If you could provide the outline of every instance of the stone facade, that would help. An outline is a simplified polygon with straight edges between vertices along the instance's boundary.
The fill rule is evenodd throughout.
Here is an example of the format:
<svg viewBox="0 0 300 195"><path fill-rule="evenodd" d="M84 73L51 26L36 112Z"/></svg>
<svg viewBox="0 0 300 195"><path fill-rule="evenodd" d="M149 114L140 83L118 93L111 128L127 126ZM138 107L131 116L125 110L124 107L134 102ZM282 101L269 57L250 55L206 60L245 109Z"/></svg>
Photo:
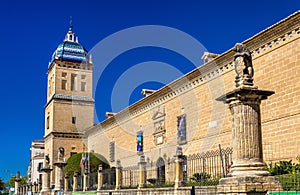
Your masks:
<svg viewBox="0 0 300 195"><path fill-rule="evenodd" d="M109 148L110 141L115 143L114 158L121 161L122 166L136 165L139 160L136 150L136 132L142 129L144 136L144 150L145 158L155 162L161 157L166 161L174 156L177 143L177 117L186 114L186 138L187 143L182 145L183 154L187 155L218 148L218 143L223 147L230 146L231 134L231 114L222 103L215 101L217 97L235 88L234 80L235 76L233 61L234 50L230 49L207 63L139 101L90 129L86 133L89 148L109 159L110 155ZM292 15L243 42L251 51L255 73L253 77L256 85L263 89L273 90L277 93L261 104L262 145L264 152L263 157L265 161L272 161L294 159L300 154L300 123L299 106L300 92L299 84L300 66L300 32L299 27L300 13L298 12ZM155 112L164 112L162 136L157 141L155 135L156 127L153 118ZM110 165L115 166L116 161L112 161Z"/></svg>
<svg viewBox="0 0 300 195"><path fill-rule="evenodd" d="M60 147L64 148L65 155L64 156L64 162L73 154L87 151L82 131L94 124L94 101L92 97L92 75L93 65L90 58L88 59L87 51L78 43L78 39L76 39L71 26L63 43L60 44L54 53L48 68L48 81L47 102L45 108L45 134L44 138L45 144L45 155L49 155L50 161L50 166L53 170L51 173L51 185L55 185L55 176L56 172L60 172L54 166L58 158L57 154Z"/></svg>
<svg viewBox="0 0 300 195"><path fill-rule="evenodd" d="M36 182L38 183L41 179L42 177L40 172L39 172L42 167L43 167L44 155L44 140L34 140L32 142L30 150L31 150L31 159L29 169L30 174L29 177L31 183Z"/></svg>

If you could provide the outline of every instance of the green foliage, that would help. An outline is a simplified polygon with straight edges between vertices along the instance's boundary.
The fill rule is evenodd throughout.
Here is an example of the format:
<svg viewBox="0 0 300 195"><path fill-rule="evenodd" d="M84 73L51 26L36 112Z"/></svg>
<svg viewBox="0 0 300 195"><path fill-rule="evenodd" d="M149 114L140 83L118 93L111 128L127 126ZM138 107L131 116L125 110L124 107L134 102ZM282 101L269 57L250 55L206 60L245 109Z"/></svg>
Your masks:
<svg viewBox="0 0 300 195"><path fill-rule="evenodd" d="M189 179L193 182L200 182L204 180L208 180L207 179L211 178L211 175L204 172L202 173L194 173L192 177Z"/></svg>
<svg viewBox="0 0 300 195"><path fill-rule="evenodd" d="M204 172L202 173L196 173L192 175L194 176L190 177L190 181L187 184L187 186L214 186L219 184L219 179L221 178L211 178L211 175Z"/></svg>
<svg viewBox="0 0 300 195"><path fill-rule="evenodd" d="M288 191L300 191L300 173L295 173L297 174L287 174L276 176L278 177L281 184L283 188L283 190Z"/></svg>
<svg viewBox="0 0 300 195"><path fill-rule="evenodd" d="M2 179L1 177L0 180L0 190L4 190L5 186L5 183Z"/></svg>
<svg viewBox="0 0 300 195"><path fill-rule="evenodd" d="M79 153L72 156L67 160L67 164L65 168L65 172L71 177L73 176L75 172L81 173L80 161L82 160L82 153ZM98 167L101 163L103 167L103 169L105 169L109 168L109 164L107 160L101 155L96 153L89 153L89 160L90 172L97 172L98 168Z"/></svg>
<svg viewBox="0 0 300 195"><path fill-rule="evenodd" d="M6 184L6 186L9 186L14 187L15 186L15 182L16 176L12 176ZM26 176L21 176L20 179L21 179L20 184L20 186L27 185L28 179L28 177Z"/></svg>
<svg viewBox="0 0 300 195"><path fill-rule="evenodd" d="M299 173L300 171L300 164L298 163L296 164L292 162L292 160L288 161L281 161L273 163L266 165L266 169L274 176L274 175L291 174Z"/></svg>
<svg viewBox="0 0 300 195"><path fill-rule="evenodd" d="M157 183L157 179L155 178L150 178L146 180L151 184L154 185Z"/></svg>

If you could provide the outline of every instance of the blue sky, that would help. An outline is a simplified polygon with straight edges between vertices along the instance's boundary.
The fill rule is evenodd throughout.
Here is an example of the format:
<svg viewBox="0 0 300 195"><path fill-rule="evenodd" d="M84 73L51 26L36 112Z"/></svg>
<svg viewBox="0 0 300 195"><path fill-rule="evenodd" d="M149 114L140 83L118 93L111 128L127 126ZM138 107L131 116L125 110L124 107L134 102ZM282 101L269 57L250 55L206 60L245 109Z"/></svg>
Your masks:
<svg viewBox="0 0 300 195"><path fill-rule="evenodd" d="M176 0L128 1L79 1L75 0L71 1L62 0L58 1L12 1L1 1L0 12L0 42L1 70L0 123L2 151L0 159L0 177L6 180L20 169L22 175L26 174L26 170L30 159L30 146L32 140L41 139L44 133L44 106L46 102L47 66L53 52L64 37L69 27L69 16L73 17L74 31L79 38L80 43L90 50L100 41L114 33L127 28L142 25L160 25L174 28L184 32L198 40L209 52L222 53L234 46L235 42L241 42L296 11L300 8L300 1L294 0L281 1L277 0L225 1L180 1ZM168 50L152 47L133 49L125 52L113 60L100 78L106 86L97 86L96 99L97 116L100 121L104 119L104 112L112 110L110 101L114 83L121 75L133 65L147 61L159 61L167 63L178 68L183 74L194 68L193 64L180 55ZM137 84L135 89L131 92L128 104L141 98L140 89L147 87L156 89L164 85L158 81ZM117 110L123 108L125 104L118 106ZM170 81L175 76L169 75Z"/></svg>

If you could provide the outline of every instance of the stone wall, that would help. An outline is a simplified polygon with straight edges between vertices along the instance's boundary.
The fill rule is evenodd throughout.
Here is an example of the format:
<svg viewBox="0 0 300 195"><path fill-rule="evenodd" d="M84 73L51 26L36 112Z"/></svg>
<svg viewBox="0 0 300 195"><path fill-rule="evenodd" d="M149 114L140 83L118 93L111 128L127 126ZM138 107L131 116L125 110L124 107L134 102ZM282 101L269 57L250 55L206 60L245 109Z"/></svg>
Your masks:
<svg viewBox="0 0 300 195"><path fill-rule="evenodd" d="M122 166L136 165L138 161L138 156L136 152L136 132L142 129L144 133L144 151L146 159L156 162L159 157L163 158L166 162L174 156L177 143L177 116L186 114L187 143L181 146L185 155L201 152L217 148L219 143L223 148L231 145L231 114L223 103L215 101L216 98L235 88L235 75L233 63L233 51L230 49L212 61L189 73L125 109L113 117L109 118L87 131L89 149L101 154L109 160L109 142L115 142L115 158L121 161ZM299 27L300 13L298 12L243 42L252 52L254 70L255 68L254 83L261 89L274 90L275 94L261 104L264 157L265 161L275 161L287 159L295 159L300 153L300 96L300 34ZM162 127L158 134L162 136L162 144L157 144L155 116L160 113L164 114ZM115 167L115 160L110 164Z"/></svg>

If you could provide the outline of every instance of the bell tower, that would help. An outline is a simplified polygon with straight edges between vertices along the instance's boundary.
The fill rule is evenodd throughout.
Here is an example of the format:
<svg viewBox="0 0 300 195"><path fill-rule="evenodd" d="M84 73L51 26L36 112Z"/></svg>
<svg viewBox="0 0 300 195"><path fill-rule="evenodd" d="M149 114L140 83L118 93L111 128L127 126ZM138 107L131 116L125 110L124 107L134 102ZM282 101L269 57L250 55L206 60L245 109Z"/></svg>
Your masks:
<svg viewBox="0 0 300 195"><path fill-rule="evenodd" d="M49 154L50 160L50 165L53 166L57 159L57 154L60 147L64 147L66 159L74 154L86 151L87 150L83 136L84 129L92 126L94 122L94 101L92 97L92 79L93 65L91 56L89 56L87 51L79 42L73 31L72 24L70 24L70 27L62 43L60 43L55 51L49 64L47 73L48 77L47 102L45 106L45 131L44 135L45 145L45 155ZM54 184L55 173L53 171L51 177L51 183Z"/></svg>

